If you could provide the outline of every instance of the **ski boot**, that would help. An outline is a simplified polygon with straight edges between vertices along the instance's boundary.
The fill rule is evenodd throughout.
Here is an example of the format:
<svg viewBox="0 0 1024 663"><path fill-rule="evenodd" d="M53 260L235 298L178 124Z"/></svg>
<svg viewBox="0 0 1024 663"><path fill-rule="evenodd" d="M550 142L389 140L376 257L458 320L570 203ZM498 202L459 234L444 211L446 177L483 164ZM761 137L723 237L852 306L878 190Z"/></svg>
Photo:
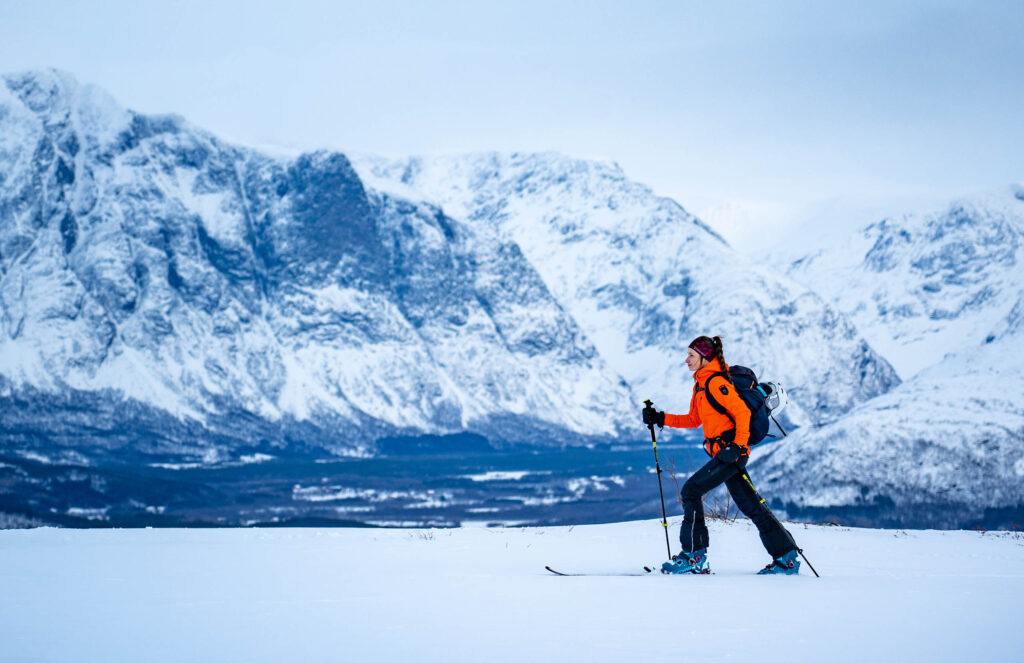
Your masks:
<svg viewBox="0 0 1024 663"><path fill-rule="evenodd" d="M786 553L769 564L757 573L760 575L779 574L788 575L797 575L801 564L797 557L798 551L795 549Z"/></svg>
<svg viewBox="0 0 1024 663"><path fill-rule="evenodd" d="M660 570L664 574L682 574L686 573L699 574L707 574L711 572L707 562L707 550L704 548L689 553L684 551L678 554L673 556L671 561L664 562Z"/></svg>

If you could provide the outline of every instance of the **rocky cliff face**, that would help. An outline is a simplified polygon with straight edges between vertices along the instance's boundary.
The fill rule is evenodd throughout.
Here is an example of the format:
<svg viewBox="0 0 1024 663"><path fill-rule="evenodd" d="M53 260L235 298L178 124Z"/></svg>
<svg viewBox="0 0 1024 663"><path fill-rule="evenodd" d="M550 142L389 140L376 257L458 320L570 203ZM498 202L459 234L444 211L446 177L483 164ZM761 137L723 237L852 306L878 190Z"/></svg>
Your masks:
<svg viewBox="0 0 1024 663"><path fill-rule="evenodd" d="M734 251L714 232L672 200L654 195L647 187L629 180L616 165L575 160L555 154L486 154L445 158L390 160L367 157L354 160L363 179L379 187L416 192L441 205L451 215L494 230L520 246L554 296L569 311L606 360L638 392L673 412L687 408L693 382L684 364L687 344L698 334L723 334L727 360L750 366L762 376L781 380L790 390L794 405L787 413L790 422L807 425L833 421L856 404L887 391L900 382L890 366L867 344L845 316L808 289Z"/></svg>
<svg viewBox="0 0 1024 663"><path fill-rule="evenodd" d="M161 448L210 458L250 445L282 446L295 439L339 453L370 453L375 438L387 435L475 431L501 441L612 439L631 417L629 391L559 304L517 246L485 228L452 219L436 206L367 189L343 154L319 153L283 160L227 144L175 117L149 117L122 110L98 89L80 86L67 75L51 72L6 76L0 90L0 317L0 371L14 442L43 449L57 438L70 447L108 447L116 428L167 429ZM134 416L88 434L71 412L96 407L112 420Z"/></svg>

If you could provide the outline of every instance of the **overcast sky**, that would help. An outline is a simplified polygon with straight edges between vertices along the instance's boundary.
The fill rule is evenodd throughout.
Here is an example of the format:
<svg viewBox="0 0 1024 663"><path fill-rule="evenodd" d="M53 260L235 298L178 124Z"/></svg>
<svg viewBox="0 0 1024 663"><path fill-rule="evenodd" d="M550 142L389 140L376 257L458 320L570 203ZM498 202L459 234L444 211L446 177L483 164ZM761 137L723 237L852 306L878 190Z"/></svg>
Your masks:
<svg viewBox="0 0 1024 663"><path fill-rule="evenodd" d="M758 237L814 215L858 216L898 205L909 206L1024 180L1024 2L693 2L680 0L660 2L367 2L69 2L0 0L0 72L55 66L108 90L124 105L143 112L174 112L233 141L307 149L328 148L395 155L491 150L512 151L556 150L570 155L615 160L630 175L705 217L741 248L756 246Z"/></svg>

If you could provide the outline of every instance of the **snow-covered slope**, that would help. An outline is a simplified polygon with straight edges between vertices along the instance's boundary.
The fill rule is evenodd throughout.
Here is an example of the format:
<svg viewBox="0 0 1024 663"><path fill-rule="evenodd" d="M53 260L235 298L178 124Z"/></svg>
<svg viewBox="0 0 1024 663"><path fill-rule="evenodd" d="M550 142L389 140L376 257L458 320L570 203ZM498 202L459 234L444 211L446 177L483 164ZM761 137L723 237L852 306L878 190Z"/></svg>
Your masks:
<svg viewBox="0 0 1024 663"><path fill-rule="evenodd" d="M870 226L846 245L825 248L793 264L793 275L814 283L855 319L876 347L887 348L893 364L912 377L895 389L857 407L837 421L816 429L804 429L766 451L752 469L767 494L785 504L790 515L896 525L957 527L978 524L1007 526L1024 521L1024 338L1024 193L1016 187L1012 194L953 204L946 213L886 220Z"/></svg>
<svg viewBox="0 0 1024 663"><path fill-rule="evenodd" d="M544 572L543 565L600 572L633 571L665 558L661 522L649 520L611 525L550 528L426 530L339 529L131 530L84 531L47 529L0 532L0 568L4 569L4 600L0 601L0 658L11 661L198 662L361 661L487 662L756 661L763 663L806 661L1014 661L1024 652L1024 631L1018 627L1020 600L1024 587L1024 545L1013 533L883 531L792 525L794 535L822 577L815 578L804 568L797 577L766 577L753 574L767 562L755 530L746 523L711 522L710 559L714 576L556 577Z"/></svg>
<svg viewBox="0 0 1024 663"><path fill-rule="evenodd" d="M810 291L766 267L759 266L729 247L717 234L677 204L628 179L616 165L573 159L551 153L499 155L495 154L390 160L371 157L353 158L358 172L374 186L416 191L440 204L449 215L495 229L520 246L550 289L595 344L602 357L641 395L672 411L687 407L692 381L684 365L685 347L695 335L722 333L728 360L753 367L760 375L774 377L789 386L794 403L787 415L799 424L829 422L858 403L889 390L899 381L889 365L870 347L843 316Z"/></svg>
<svg viewBox="0 0 1024 663"><path fill-rule="evenodd" d="M97 408L113 420L139 409L158 430L166 412L164 449L209 458L240 444L283 446L291 439L345 453L366 452L380 435L476 432L501 440L554 439L560 442L615 436L633 416L629 391L547 289L519 248L485 227L454 221L433 205L367 189L341 153L317 153L284 160L230 145L174 116L145 116L122 109L101 91L56 71L4 76L0 96L0 388L11 446L75 445L75 435L65 435L68 413ZM136 419L126 424L97 423L91 441L82 426L76 428L79 444L100 442L120 427L142 426ZM202 424L183 431L186 419Z"/></svg>
<svg viewBox="0 0 1024 663"><path fill-rule="evenodd" d="M983 343L992 330L1003 320L1024 292L1024 186L1014 186L993 194L955 201L941 212L905 215L872 223L853 235L817 248L786 266L791 277L810 286L853 320L859 331L891 362L904 379L941 360L946 353Z"/></svg>
<svg viewBox="0 0 1024 663"><path fill-rule="evenodd" d="M890 392L861 405L836 422L814 429L804 429L757 454L751 471L763 494L790 516L889 526L965 527L975 525L1009 527L1024 521L1024 388L1024 335L1016 334L950 356Z"/></svg>

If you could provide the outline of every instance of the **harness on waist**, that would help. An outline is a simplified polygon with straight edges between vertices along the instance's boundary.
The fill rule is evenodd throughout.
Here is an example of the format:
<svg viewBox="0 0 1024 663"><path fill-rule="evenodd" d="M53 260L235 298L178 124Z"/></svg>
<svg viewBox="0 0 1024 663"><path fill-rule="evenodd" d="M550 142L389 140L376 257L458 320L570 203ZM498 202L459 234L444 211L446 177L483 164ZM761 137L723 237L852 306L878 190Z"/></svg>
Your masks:
<svg viewBox="0 0 1024 663"><path fill-rule="evenodd" d="M714 457L725 446L734 442L735 438L735 429L730 429L713 438L705 438L703 445L705 451L709 456ZM749 455L749 449L741 454L744 455Z"/></svg>

